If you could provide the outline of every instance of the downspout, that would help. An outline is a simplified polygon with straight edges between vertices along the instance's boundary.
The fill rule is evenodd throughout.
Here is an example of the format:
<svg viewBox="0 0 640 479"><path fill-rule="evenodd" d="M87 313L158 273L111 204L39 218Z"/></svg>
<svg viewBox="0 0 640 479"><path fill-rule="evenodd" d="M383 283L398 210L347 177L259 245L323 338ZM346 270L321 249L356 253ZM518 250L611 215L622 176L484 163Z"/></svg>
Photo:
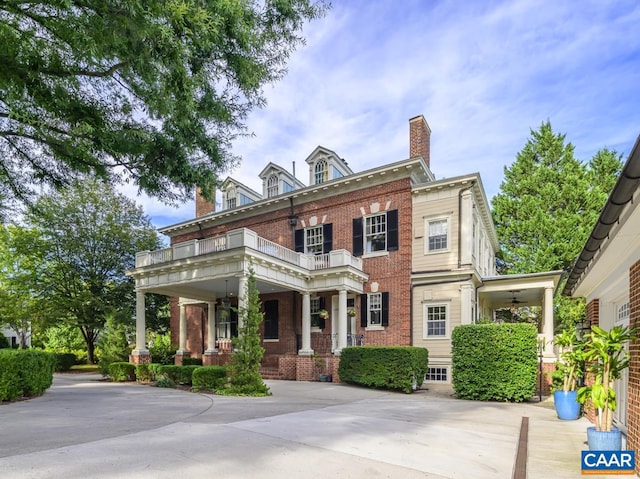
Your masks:
<svg viewBox="0 0 640 479"><path fill-rule="evenodd" d="M467 191L471 189L475 186L475 181L472 181L469 186L460 190L458 196L458 249L458 269L460 269L462 264L461 263L461 257L462 227L462 217L461 213L462 209L462 194Z"/></svg>

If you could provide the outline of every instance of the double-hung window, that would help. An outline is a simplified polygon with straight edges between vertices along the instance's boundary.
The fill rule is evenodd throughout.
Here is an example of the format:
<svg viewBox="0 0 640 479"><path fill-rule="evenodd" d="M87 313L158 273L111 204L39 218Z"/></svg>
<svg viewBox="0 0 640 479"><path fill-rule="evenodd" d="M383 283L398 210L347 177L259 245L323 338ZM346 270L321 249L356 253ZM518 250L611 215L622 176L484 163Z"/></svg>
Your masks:
<svg viewBox="0 0 640 479"><path fill-rule="evenodd" d="M364 254L373 254L388 251L394 251L398 249L398 210L391 210L353 219L353 254L360 257Z"/></svg>
<svg viewBox="0 0 640 479"><path fill-rule="evenodd" d="M320 311L324 309L324 302L323 298L319 297L311 297L310 300L310 305L311 327L314 329L325 329L325 319L320 317Z"/></svg>
<svg viewBox="0 0 640 479"><path fill-rule="evenodd" d="M365 253L369 253L377 251L385 251L387 246L387 222L386 213L383 213L365 217Z"/></svg>
<svg viewBox="0 0 640 479"><path fill-rule="evenodd" d="M389 325L389 292L375 292L361 295L361 327L378 329Z"/></svg>
<svg viewBox="0 0 640 479"><path fill-rule="evenodd" d="M329 223L295 230L295 251L301 253L316 255L328 253L332 250L332 245L333 231L331 223Z"/></svg>
<svg viewBox="0 0 640 479"><path fill-rule="evenodd" d="M449 222L447 218L443 218L429 221L427 231L428 231L427 244L427 252L447 251L449 247Z"/></svg>
<svg viewBox="0 0 640 479"><path fill-rule="evenodd" d="M315 226L317 227L305 228L305 253L308 254L314 254L314 255L323 253L323 226Z"/></svg>
<svg viewBox="0 0 640 479"><path fill-rule="evenodd" d="M424 339L441 338L447 338L448 314L448 304L425 304L424 309Z"/></svg>

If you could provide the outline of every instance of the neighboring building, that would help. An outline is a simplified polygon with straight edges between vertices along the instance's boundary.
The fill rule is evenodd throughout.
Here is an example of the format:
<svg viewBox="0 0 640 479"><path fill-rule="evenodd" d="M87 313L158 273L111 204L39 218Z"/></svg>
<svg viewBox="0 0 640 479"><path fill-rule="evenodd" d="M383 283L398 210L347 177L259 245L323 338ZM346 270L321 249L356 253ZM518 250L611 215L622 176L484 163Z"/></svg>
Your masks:
<svg viewBox="0 0 640 479"><path fill-rule="evenodd" d="M429 381L451 382L451 330L459 324L469 324L482 317L492 317L493 309L526 302L530 305L543 304L544 333L548 342L553 336L552 300L560 272L502 277L496 276L495 261L498 243L479 173L437 181L430 169L430 129L423 116L409 120L409 158L355 173L337 153L319 145L305 160L309 168L309 186L304 186L282 167L271 163L259 174L264 183L262 196L229 178L222 184L223 209L218 211L198 197L196 218L160 230L171 238L171 248L138 254L135 270L128 273L136 280L138 335L133 361L149 360L144 341L144 292L166 294L173 298L171 326L174 342L179 345L178 359L189 355L202 356L206 365L227 361L232 337L238 332L238 317L233 309L241 304L249 271L255 274L265 315L262 334L265 353L263 374L288 379L311 380L315 375L312 355L323 355L336 378L338 355L348 345L416 345L430 349ZM253 201L243 204L225 202L241 192Z"/></svg>
<svg viewBox="0 0 640 479"><path fill-rule="evenodd" d="M20 346L21 340L21 336L23 336L26 348L31 346L31 333L30 329L22 332L19 334L9 328L5 327L6 328L0 328L0 334L5 336L10 346L14 348Z"/></svg>
<svg viewBox="0 0 640 479"><path fill-rule="evenodd" d="M640 328L640 210L637 206L640 199L640 136L634 146L589 238L570 273L563 295L586 298L588 326L596 325L606 330L618 325ZM640 368L640 341L635 341L630 345L631 359L630 367L616 383L617 409L614 415L615 424L627 434L627 448L631 450L640 449ZM636 461L636 468L640 472L640 461Z"/></svg>

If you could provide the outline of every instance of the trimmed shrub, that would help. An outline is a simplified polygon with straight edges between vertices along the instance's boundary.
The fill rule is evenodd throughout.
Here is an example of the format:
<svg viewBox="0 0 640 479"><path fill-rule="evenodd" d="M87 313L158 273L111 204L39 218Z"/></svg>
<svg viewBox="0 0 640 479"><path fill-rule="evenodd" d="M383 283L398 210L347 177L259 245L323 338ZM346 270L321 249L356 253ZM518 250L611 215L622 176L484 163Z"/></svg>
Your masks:
<svg viewBox="0 0 640 479"><path fill-rule="evenodd" d="M159 368L163 365L151 363L143 363L136 366L136 380L139 382L144 382L146 383L153 382L157 379Z"/></svg>
<svg viewBox="0 0 640 479"><path fill-rule="evenodd" d="M118 382L135 381L136 377L135 373L136 371L136 366L130 363L126 362L114 362L109 365L108 369L109 375L113 381Z"/></svg>
<svg viewBox="0 0 640 479"><path fill-rule="evenodd" d="M499 324L479 324L458 326L452 332L452 375L454 391L459 398L465 399L521 402L530 399L535 393L537 370L537 330L534 324L516 323L503 323Z"/></svg>
<svg viewBox="0 0 640 479"><path fill-rule="evenodd" d="M416 387L421 385L428 369L428 349L417 347L389 347L365 346L363 347L349 347L342 349L338 373L341 381L372 387L399 390L410 394Z"/></svg>
<svg viewBox="0 0 640 479"><path fill-rule="evenodd" d="M58 372L69 371L73 365L75 365L77 361L77 357L72 353L55 353L56 361L56 366L55 370Z"/></svg>
<svg viewBox="0 0 640 479"><path fill-rule="evenodd" d="M171 344L170 332L163 335L157 335L154 340L153 345L149 349L153 362L164 365L173 365L175 361L175 354L178 348L177 346Z"/></svg>
<svg viewBox="0 0 640 479"><path fill-rule="evenodd" d="M172 381L177 384L184 385L192 385L192 377L193 371L201 366L192 365L192 366L164 365L159 368L160 375L164 375Z"/></svg>
<svg viewBox="0 0 640 479"><path fill-rule="evenodd" d="M28 397L41 395L51 386L56 363L56 359L53 354L37 350L22 350L2 349L0 353L0 401L11 401L21 397Z"/></svg>
<svg viewBox="0 0 640 479"><path fill-rule="evenodd" d="M192 387L194 391L207 390L214 391L224 386L227 378L227 369L223 366L203 366L205 367L200 367L194 370L192 376Z"/></svg>
<svg viewBox="0 0 640 479"><path fill-rule="evenodd" d="M203 364L202 358L198 358L184 357L182 360L182 365L184 366L188 366L195 365L202 366Z"/></svg>
<svg viewBox="0 0 640 479"><path fill-rule="evenodd" d="M0 334L0 349L5 348L10 348L11 346L11 345L7 337L2 334Z"/></svg>

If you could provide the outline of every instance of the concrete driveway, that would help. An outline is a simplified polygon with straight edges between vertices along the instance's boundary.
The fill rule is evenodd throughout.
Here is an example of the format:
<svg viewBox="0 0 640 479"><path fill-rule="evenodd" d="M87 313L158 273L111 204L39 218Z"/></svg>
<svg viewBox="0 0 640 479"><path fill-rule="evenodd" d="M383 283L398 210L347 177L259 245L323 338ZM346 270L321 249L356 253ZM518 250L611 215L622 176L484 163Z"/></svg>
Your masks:
<svg viewBox="0 0 640 479"><path fill-rule="evenodd" d="M512 478L522 417L529 417L528 478L580 478L580 450L585 448L587 420L559 421L549 403L513 404L461 401L432 390L421 390L411 395L366 389L342 384L266 381L274 395L263 398L225 397L138 385L103 382L96 375L68 374L55 376L53 387L43 396L32 400L0 405L0 478L86 479L137 478L151 479L205 477L275 479L292 478L479 478Z"/></svg>

